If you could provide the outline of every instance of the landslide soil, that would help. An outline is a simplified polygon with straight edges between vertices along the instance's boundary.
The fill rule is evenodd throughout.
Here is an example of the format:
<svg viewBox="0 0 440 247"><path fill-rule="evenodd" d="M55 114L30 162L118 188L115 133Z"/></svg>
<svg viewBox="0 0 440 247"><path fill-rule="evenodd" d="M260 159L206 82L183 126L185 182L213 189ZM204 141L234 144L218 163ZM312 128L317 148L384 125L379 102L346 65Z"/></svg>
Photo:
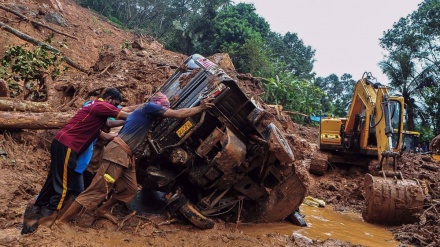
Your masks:
<svg viewBox="0 0 440 247"><path fill-rule="evenodd" d="M311 242L306 239L274 233L258 236L252 236L239 231L236 224L226 223L218 220L214 229L200 230L181 220L170 220L166 214L141 214L126 218L120 228L102 220L95 221L89 213L83 213L67 232L54 228L40 227L35 233L22 236L17 234L21 229L22 215L27 204L35 198L46 178L48 172L50 143L57 130L0 130L0 245L11 246L136 246L145 245L168 246L354 246L351 244L332 239ZM86 100L97 96L107 87L117 87L123 92L125 106L144 102L178 67L187 56L166 50L162 45L148 37L140 37L111 25L105 18L79 6L73 1L23 1L0 1L0 2L30 18L77 37L78 41L55 33L54 42L66 40L68 47L61 51L84 68L90 68L89 75L72 69L53 81L47 79L48 111L74 113ZM440 164L415 154L404 154L399 164L406 178L415 178L426 181L430 194L425 203L425 208L419 223L390 228L399 242L419 246L440 246L439 200L440 196L439 186ZM361 182L367 170L360 167L332 165L324 176L307 175L306 183L309 187L309 195L324 200L336 210L360 212L364 205ZM307 161L316 155L325 155L317 150L318 129L313 126L303 126L292 122L287 115L277 116L277 124L284 133L295 154L295 166L299 169L307 169ZM259 98L263 91L259 80L248 74L237 74L225 53L209 57L221 65L228 74L236 79L243 91L267 110L275 114L275 110L267 106ZM43 40L51 33L46 28L34 26L1 9L1 21L39 40ZM6 50L8 45L24 44L25 42L2 30L0 34L1 54ZM124 206L117 206L113 211L122 220L129 212ZM59 15L64 25L54 24L49 16Z"/></svg>

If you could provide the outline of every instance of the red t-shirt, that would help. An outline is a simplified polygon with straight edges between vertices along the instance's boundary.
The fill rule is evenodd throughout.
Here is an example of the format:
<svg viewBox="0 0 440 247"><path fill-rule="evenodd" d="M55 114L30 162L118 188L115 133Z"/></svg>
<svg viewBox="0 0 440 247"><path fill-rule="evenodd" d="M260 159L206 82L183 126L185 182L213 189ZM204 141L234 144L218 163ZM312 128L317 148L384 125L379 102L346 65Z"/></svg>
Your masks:
<svg viewBox="0 0 440 247"><path fill-rule="evenodd" d="M82 107L64 127L58 132L54 138L66 146L70 148L78 154L82 153L92 142L94 140L99 136L101 128L105 125L108 117L117 118L121 110L109 103L99 100L94 100L87 105Z"/></svg>

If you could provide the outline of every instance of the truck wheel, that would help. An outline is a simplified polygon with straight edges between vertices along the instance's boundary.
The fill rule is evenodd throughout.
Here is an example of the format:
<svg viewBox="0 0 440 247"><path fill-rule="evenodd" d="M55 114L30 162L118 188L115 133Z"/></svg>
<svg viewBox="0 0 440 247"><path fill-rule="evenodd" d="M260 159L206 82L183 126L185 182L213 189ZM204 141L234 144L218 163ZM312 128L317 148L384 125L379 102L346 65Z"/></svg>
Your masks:
<svg viewBox="0 0 440 247"><path fill-rule="evenodd" d="M208 218L204 216L189 202L185 203L179 210L181 214L193 224L199 228L202 229L210 229L214 227L215 223L213 220Z"/></svg>
<svg viewBox="0 0 440 247"><path fill-rule="evenodd" d="M280 130L272 123L265 128L268 134L267 142L268 140L269 150L273 153L274 153L278 160L282 163L286 164L290 164L294 162L294 155L287 140L284 137Z"/></svg>
<svg viewBox="0 0 440 247"><path fill-rule="evenodd" d="M201 214L186 197L179 190L169 199L167 207L171 213L178 211L188 220L194 225L201 229L210 229L214 227L215 223L213 220L206 217Z"/></svg>

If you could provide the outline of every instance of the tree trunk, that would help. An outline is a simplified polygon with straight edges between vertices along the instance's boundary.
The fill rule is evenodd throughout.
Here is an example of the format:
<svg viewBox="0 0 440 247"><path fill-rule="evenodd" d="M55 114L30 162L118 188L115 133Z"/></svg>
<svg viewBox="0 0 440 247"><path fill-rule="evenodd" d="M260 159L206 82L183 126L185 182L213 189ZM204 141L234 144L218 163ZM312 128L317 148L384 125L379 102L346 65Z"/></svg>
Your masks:
<svg viewBox="0 0 440 247"><path fill-rule="evenodd" d="M27 101L22 101L17 99L5 98L0 98L0 111L10 111L31 112L45 112L50 111L50 106L46 103Z"/></svg>
<svg viewBox="0 0 440 247"><path fill-rule="evenodd" d="M63 127L72 117L74 115L71 113L47 112L43 113L34 113L12 112L0 112L0 129L54 129Z"/></svg>
<svg viewBox="0 0 440 247"><path fill-rule="evenodd" d="M329 160L328 162L329 157L330 156L326 154L319 151L314 153L311 159L309 170L310 173L317 175L324 175L326 172L328 168Z"/></svg>
<svg viewBox="0 0 440 247"><path fill-rule="evenodd" d="M0 97L9 97L9 86L7 82L5 80L1 79L0 80Z"/></svg>

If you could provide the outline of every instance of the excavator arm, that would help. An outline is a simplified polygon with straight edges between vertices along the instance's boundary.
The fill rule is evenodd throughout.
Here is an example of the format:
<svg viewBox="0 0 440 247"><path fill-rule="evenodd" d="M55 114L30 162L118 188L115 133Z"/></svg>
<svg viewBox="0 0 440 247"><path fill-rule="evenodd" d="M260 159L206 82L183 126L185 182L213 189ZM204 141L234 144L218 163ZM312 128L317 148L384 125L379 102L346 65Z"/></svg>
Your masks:
<svg viewBox="0 0 440 247"><path fill-rule="evenodd" d="M375 119L377 119L376 134L377 145L380 173L388 177L395 176L403 177L397 171L397 159L400 154L400 149L402 145L403 114L403 100L400 96L391 101L387 87L381 85L378 90L376 107L375 112ZM395 128L398 132L394 133ZM396 128L393 126L395 122ZM392 168L392 171L389 169Z"/></svg>

